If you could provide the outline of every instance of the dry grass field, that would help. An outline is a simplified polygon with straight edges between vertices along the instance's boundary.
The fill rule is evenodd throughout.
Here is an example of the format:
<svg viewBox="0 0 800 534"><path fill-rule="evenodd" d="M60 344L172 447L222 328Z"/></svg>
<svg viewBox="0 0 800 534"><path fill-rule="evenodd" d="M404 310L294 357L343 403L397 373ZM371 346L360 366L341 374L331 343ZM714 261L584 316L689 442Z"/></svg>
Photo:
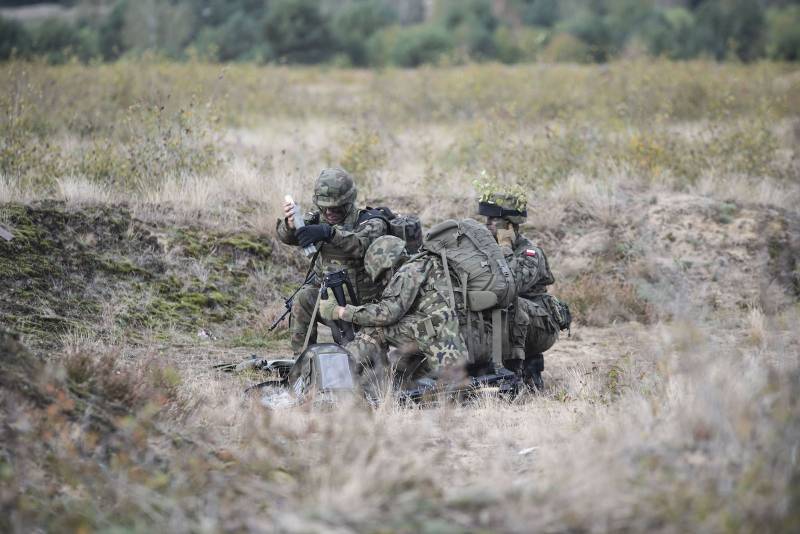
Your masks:
<svg viewBox="0 0 800 534"><path fill-rule="evenodd" d="M373 71L140 62L89 66L10 62L0 66L0 223L16 236L0 243L0 525L2 531L211 532L606 532L610 531L793 532L800 527L800 72L795 65L625 62L599 66L540 65ZM475 206L474 180L483 174L527 188L531 215L523 230L547 250L557 282L552 292L571 303L576 324L546 355L546 392L509 401L488 395L471 404L409 409L389 400L380 406L300 407L270 412L241 391L259 377L218 374L209 365L249 356L288 354L287 328L266 332L305 267L303 257L276 241L273 227L285 192L308 207L314 178L322 167L336 164L350 170L359 182L361 202L419 214L426 226L448 217L471 216Z"/></svg>

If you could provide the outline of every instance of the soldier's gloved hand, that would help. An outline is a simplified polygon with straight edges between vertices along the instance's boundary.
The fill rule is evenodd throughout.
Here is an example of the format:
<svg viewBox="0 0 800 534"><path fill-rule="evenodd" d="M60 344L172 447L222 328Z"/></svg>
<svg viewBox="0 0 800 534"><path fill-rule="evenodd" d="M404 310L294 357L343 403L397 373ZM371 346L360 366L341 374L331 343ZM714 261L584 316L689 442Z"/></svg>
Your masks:
<svg viewBox="0 0 800 534"><path fill-rule="evenodd" d="M329 320L339 320L338 305L335 299L329 298L327 299L321 299L319 307L319 314L322 319Z"/></svg>
<svg viewBox="0 0 800 534"><path fill-rule="evenodd" d="M305 247L320 241L329 241L333 236L334 230L332 226L328 224L323 223L317 224L307 225L296 230L296 236L300 246Z"/></svg>
<svg viewBox="0 0 800 534"><path fill-rule="evenodd" d="M513 228L497 228L497 239L498 243L502 246L507 246L513 249L513 244L516 237L515 233Z"/></svg>

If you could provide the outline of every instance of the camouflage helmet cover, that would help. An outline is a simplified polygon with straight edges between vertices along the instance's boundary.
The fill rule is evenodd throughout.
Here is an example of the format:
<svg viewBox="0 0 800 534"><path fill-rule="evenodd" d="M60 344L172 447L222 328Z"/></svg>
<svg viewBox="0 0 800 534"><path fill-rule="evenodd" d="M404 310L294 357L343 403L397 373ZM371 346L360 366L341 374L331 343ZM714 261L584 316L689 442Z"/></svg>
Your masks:
<svg viewBox="0 0 800 534"><path fill-rule="evenodd" d="M357 195L357 189L352 178L347 172L340 168L326 168L320 174L315 183L313 201L316 206L321 209L331 207L346 206L355 202Z"/></svg>
<svg viewBox="0 0 800 534"><path fill-rule="evenodd" d="M396 268L407 255L405 250L406 244L404 240L395 236L386 235L378 238L369 246L364 257L364 266L367 273L374 282L378 280L383 273L387 270Z"/></svg>
<svg viewBox="0 0 800 534"><path fill-rule="evenodd" d="M527 219L527 202L524 197L518 194L502 192L497 192L483 196L479 202L479 214L489 217L496 217L503 218L514 224L521 224Z"/></svg>

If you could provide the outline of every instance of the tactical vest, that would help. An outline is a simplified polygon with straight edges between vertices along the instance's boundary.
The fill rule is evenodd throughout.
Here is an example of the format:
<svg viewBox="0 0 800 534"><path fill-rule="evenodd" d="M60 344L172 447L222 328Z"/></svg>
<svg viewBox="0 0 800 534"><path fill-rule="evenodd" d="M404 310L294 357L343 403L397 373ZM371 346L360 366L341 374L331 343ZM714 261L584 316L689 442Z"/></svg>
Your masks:
<svg viewBox="0 0 800 534"><path fill-rule="evenodd" d="M365 270L363 257L354 257L339 250L328 244L324 244L321 248L319 256L316 262L315 271L319 280L324 273L346 269L349 277L355 288L360 304L371 302L377 299L380 295L380 290L371 279ZM370 219L361 218L365 210L353 210L342 223L334 226L334 228L352 232L356 230L359 225ZM319 224L320 217L319 213L314 213L308 224Z"/></svg>

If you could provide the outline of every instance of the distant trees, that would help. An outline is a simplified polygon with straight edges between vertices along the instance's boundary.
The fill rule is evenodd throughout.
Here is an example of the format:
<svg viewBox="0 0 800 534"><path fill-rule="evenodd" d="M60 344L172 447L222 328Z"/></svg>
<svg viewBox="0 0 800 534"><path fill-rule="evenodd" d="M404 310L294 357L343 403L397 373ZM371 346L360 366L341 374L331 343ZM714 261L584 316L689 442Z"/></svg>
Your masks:
<svg viewBox="0 0 800 534"><path fill-rule="evenodd" d="M69 17L20 21L0 17L0 58L41 56L54 63L70 58L111 60L149 50L174 59L196 56L216 61L245 61L302 63L331 62L359 67L388 65L413 66L425 63L497 60L509 63L528 61L607 61L619 56L646 53L678 60L702 57L751 61L761 58L800 61L800 0L575 0L259 0L63 0L58 3L71 8ZM0 8L36 3L23 0L0 0Z"/></svg>

